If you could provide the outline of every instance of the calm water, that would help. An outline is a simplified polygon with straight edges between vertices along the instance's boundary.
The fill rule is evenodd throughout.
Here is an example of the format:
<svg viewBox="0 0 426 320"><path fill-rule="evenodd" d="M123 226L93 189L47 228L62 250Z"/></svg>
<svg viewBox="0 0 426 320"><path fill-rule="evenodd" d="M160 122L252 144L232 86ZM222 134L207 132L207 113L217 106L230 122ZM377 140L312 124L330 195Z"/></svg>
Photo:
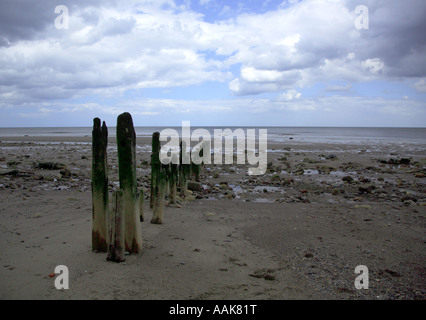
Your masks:
<svg viewBox="0 0 426 320"><path fill-rule="evenodd" d="M264 128L244 127L240 127L245 130L249 128L253 129L268 129L268 141L308 142L349 143L354 143L358 144L367 143L403 143L426 144L426 128L358 128L346 127L342 128L336 127L268 127ZM86 136L91 137L92 127L62 127L60 128L48 127L43 128L0 128L0 137L21 137L25 136L40 137L60 136L58 137L71 136L82 137ZM169 128L175 129L181 135L181 127L135 127L136 135L140 137L151 136L153 132ZM203 127L208 130L213 137L214 129L223 129L227 128L234 130L239 127ZM109 127L109 136L115 136L115 127ZM192 132L199 127L191 127ZM259 130L256 130L257 135Z"/></svg>

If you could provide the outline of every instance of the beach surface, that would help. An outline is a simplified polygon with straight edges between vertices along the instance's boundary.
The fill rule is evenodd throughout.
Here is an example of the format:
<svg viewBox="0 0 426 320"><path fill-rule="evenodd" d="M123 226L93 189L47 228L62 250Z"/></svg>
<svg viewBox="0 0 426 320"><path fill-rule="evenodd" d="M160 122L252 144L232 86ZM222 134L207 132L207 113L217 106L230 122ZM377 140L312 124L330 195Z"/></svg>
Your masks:
<svg viewBox="0 0 426 320"><path fill-rule="evenodd" d="M149 207L150 167L150 138L137 138L138 187L145 193L144 218L142 223L143 251L140 255L127 255L124 263L107 262L105 253L91 252L92 209L91 194L91 137L0 137L0 299L252 299L256 300L309 299L426 299L425 215L426 211L426 144L360 144L312 143L301 142L296 139L268 142L268 171L259 177L247 175L249 165L203 165L201 177L202 189L189 194L176 205L166 205L163 225L150 224L152 211ZM108 149L108 170L111 193L118 188L118 164L115 139L110 138ZM69 271L69 289L56 290L54 269L59 265L66 265ZM368 289L357 289L355 268L360 265L368 267ZM58 164L50 169L39 166L45 161Z"/></svg>

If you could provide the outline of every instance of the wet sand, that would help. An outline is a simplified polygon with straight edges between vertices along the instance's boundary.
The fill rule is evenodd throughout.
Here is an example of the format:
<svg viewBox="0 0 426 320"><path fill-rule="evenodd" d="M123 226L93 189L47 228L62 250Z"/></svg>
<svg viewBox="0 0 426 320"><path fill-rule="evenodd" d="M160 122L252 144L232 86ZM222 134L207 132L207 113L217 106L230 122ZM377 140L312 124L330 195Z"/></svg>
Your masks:
<svg viewBox="0 0 426 320"><path fill-rule="evenodd" d="M118 264L106 261L106 254L91 252L91 137L0 137L0 299L286 299L426 299L425 243L426 181L426 145L371 144L367 145L312 144L291 140L280 142L268 142L268 170L264 176L247 176L247 165L205 165L202 170L202 190L190 193L176 205L166 205L163 225L150 224L152 212L149 208L150 138L138 138L138 187L145 192L144 220L142 224L143 252L138 255L126 255L126 262ZM118 188L118 163L114 138L110 138L108 153L110 192ZM66 265L69 270L69 290L56 290L52 274L57 265ZM369 271L369 289L355 289L355 267L365 264ZM58 167L51 170L37 168L40 162L58 162Z"/></svg>

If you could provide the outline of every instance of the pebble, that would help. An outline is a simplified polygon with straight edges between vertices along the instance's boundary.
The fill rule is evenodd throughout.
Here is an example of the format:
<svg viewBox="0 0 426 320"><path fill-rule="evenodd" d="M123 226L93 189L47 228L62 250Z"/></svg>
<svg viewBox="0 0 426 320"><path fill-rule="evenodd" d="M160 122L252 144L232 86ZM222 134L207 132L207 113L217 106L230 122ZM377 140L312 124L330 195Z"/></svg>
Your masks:
<svg viewBox="0 0 426 320"><path fill-rule="evenodd" d="M344 176L342 179L342 181L344 181L348 183L354 182L353 181L354 179L350 176Z"/></svg>
<svg viewBox="0 0 426 320"><path fill-rule="evenodd" d="M192 195L187 195L185 198L186 201L190 201L190 202L195 200L196 198L196 196Z"/></svg>
<svg viewBox="0 0 426 320"><path fill-rule="evenodd" d="M374 184L367 184L369 185L360 186L358 190L359 190L360 193L370 193L377 188L376 187Z"/></svg>
<svg viewBox="0 0 426 320"><path fill-rule="evenodd" d="M199 182L192 181L188 181L188 186L187 184L188 190L193 191L198 191L202 190L202 184Z"/></svg>

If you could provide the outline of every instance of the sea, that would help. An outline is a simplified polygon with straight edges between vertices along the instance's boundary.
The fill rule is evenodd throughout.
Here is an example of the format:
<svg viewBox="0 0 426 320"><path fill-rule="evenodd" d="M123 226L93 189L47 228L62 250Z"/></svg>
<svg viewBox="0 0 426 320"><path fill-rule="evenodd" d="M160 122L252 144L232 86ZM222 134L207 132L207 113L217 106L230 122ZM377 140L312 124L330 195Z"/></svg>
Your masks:
<svg viewBox="0 0 426 320"><path fill-rule="evenodd" d="M256 134L262 129L267 129L268 142L332 143L341 144L378 144L382 143L403 144L414 144L421 145L426 144L426 128L389 128L381 127L377 128L369 127L194 127L190 127L191 132L200 128L207 129L213 138L215 129L230 129L233 131L237 129L243 129L245 133L247 129L255 129ZM0 137L91 137L92 131L92 127L27 127L23 128L0 128ZM167 128L176 130L181 137L182 131L182 127L144 127L135 127L136 137L149 137L156 131L160 132ZM108 127L109 136L115 137L116 127Z"/></svg>

